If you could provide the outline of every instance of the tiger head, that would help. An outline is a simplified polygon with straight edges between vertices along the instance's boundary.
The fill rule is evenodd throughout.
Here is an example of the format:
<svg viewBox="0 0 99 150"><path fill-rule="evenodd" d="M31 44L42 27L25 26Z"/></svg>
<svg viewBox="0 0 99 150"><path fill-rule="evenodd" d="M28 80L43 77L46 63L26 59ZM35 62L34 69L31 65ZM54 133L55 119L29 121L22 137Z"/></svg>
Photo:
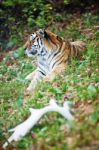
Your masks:
<svg viewBox="0 0 99 150"><path fill-rule="evenodd" d="M50 51L57 49L57 46L61 44L62 40L62 39L55 34L47 30L40 29L37 31L32 33L29 37L27 41L24 46L24 47L26 50L26 54L30 57L34 56L32 55L36 55L40 56L39 55L43 56L46 55L47 52Z"/></svg>

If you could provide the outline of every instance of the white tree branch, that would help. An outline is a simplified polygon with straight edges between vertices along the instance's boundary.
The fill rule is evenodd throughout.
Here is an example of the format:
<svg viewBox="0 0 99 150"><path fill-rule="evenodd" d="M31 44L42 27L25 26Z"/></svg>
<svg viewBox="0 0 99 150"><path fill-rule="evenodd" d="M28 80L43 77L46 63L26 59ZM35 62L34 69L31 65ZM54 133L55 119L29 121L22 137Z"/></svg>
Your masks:
<svg viewBox="0 0 99 150"><path fill-rule="evenodd" d="M31 113L30 117L22 123L18 125L14 128L9 130L9 132L15 132L8 138L8 142L6 142L3 144L3 148L6 148L10 142L11 143L13 141L17 141L19 140L27 134L30 130L40 119L44 114L48 112L52 112L52 111L60 113L64 118L71 121L72 120L74 120L74 118L72 114L71 115L71 111L70 106L68 101L66 102L64 102L63 107L58 105L55 100L51 99L49 105L44 107L44 108L39 109L35 109L31 108L29 109Z"/></svg>

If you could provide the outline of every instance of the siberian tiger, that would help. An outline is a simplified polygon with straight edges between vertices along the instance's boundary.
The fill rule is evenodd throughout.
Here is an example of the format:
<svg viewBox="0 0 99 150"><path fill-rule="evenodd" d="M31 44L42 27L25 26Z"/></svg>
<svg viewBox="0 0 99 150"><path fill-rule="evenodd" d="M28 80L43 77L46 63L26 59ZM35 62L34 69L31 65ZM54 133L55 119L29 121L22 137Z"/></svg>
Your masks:
<svg viewBox="0 0 99 150"><path fill-rule="evenodd" d="M26 78L27 79L31 81L30 85L29 86L26 91L28 91L25 93L29 94L33 92L38 82L39 82L44 79L48 81L52 81L56 75L57 74L59 74L64 71L68 63L70 58L74 56L78 56L79 57L86 47L86 45L84 42L80 41L72 42L66 41L62 38L51 32L47 30L39 29L39 30L33 33L29 36L28 40L25 44L24 47L26 50L26 54L30 57L34 55L36 55L38 60L38 66L36 70L28 75Z"/></svg>

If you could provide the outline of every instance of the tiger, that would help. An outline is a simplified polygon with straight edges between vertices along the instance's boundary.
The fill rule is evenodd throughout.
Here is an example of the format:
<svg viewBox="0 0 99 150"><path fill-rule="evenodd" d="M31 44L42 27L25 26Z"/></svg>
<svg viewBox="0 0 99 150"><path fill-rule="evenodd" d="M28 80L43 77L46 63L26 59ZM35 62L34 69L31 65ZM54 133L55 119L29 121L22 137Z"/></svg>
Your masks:
<svg viewBox="0 0 99 150"><path fill-rule="evenodd" d="M64 39L65 38L60 37L54 33L48 30L40 29L31 34L28 38L28 39L24 46L25 51L27 56L30 57L36 56L37 58L37 69L26 76L26 79L31 81L29 85L26 90L26 95L32 94L32 93L35 89L38 83L42 81L43 80L52 82L56 75L63 73L66 68L68 64L70 59L73 57L77 57L79 58L86 48L86 43L82 41L78 41L72 42L69 41Z"/></svg>

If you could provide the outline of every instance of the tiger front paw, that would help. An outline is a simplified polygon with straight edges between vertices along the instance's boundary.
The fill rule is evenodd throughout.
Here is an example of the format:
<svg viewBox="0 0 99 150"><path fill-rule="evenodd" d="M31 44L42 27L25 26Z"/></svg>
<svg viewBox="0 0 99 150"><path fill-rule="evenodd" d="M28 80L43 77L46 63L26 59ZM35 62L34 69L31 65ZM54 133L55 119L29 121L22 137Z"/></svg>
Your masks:
<svg viewBox="0 0 99 150"><path fill-rule="evenodd" d="M26 96L32 95L33 93L33 89L31 88L27 88L24 94Z"/></svg>
<svg viewBox="0 0 99 150"><path fill-rule="evenodd" d="M32 77L28 75L28 76L25 77L25 79L31 81L32 79Z"/></svg>
<svg viewBox="0 0 99 150"><path fill-rule="evenodd" d="M49 76L48 76L43 80L46 82L52 82L53 81L53 77Z"/></svg>

